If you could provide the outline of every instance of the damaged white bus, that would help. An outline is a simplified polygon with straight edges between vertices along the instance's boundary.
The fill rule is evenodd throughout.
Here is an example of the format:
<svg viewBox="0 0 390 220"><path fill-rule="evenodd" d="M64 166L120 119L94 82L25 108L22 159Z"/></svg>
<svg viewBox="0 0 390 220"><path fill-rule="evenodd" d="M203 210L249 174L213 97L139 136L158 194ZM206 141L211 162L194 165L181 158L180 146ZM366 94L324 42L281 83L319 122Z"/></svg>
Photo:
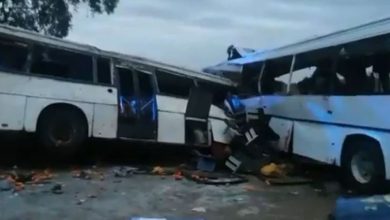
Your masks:
<svg viewBox="0 0 390 220"><path fill-rule="evenodd" d="M361 191L379 190L384 188L385 180L390 180L390 95L389 75L390 71L390 19L384 19L375 22L267 51L253 53L244 57L216 65L214 70L231 71L240 69L243 79L241 87L245 87L246 97L242 101L247 108L253 108L262 109L270 118L269 126L280 136L277 146L280 150L341 167L344 180L350 186Z"/></svg>
<svg viewBox="0 0 390 220"><path fill-rule="evenodd" d="M52 152L68 155L77 151L88 137L111 139L119 139L199 146L211 146L213 142L228 144L231 138L226 135L225 116L223 110L212 104L222 102L227 91L234 89L235 83L227 79L185 69L137 57L99 50L94 47L70 42L7 26L0 26L0 131L24 131L38 134L40 142Z"/></svg>

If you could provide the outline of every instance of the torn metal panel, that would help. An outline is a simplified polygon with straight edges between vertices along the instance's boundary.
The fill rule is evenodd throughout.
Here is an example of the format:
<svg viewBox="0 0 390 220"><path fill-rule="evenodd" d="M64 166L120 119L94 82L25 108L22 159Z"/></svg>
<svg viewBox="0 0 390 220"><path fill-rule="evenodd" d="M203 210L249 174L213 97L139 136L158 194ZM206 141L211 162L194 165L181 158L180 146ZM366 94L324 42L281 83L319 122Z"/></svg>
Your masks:
<svg viewBox="0 0 390 220"><path fill-rule="evenodd" d="M279 139L276 146L279 151L288 152L289 152L289 149L293 127L294 122L290 120L283 119L277 118L272 118L269 123L270 128L276 133L279 135Z"/></svg>

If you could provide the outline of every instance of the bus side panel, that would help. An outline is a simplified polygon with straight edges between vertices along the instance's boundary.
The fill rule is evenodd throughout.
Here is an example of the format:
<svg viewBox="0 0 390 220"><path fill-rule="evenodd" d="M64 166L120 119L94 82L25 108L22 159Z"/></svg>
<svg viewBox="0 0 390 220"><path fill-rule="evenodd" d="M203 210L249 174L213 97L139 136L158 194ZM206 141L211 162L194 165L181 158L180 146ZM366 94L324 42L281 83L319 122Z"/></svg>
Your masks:
<svg viewBox="0 0 390 220"><path fill-rule="evenodd" d="M188 101L187 99L166 96L160 95L156 95L157 104L158 112L158 130L157 141L164 143L185 144L185 114Z"/></svg>
<svg viewBox="0 0 390 220"><path fill-rule="evenodd" d="M212 104L210 110L209 115L209 121L211 125L211 128L213 137L213 141L224 144L229 144L231 141L234 135L230 131L229 133L228 125L223 121L229 119L226 115L223 109L220 108Z"/></svg>
<svg viewBox="0 0 390 220"><path fill-rule="evenodd" d="M36 76L17 74L12 74L0 71L0 88L3 93L26 96L53 99L60 99L81 102L99 103L117 105L117 89L109 86L105 86L73 82L60 79L54 79Z"/></svg>
<svg viewBox="0 0 390 220"><path fill-rule="evenodd" d="M378 103L388 103L390 100L390 96L386 95L358 96L313 96L309 95L299 96L263 96L259 99L260 105L256 104L259 102L254 101L254 106L263 107L266 114L287 118L292 120L296 119L317 122L323 122L347 126L352 126L368 128L383 129L390 129L390 117L387 116L390 111L390 105L384 104L378 107Z"/></svg>
<svg viewBox="0 0 390 220"><path fill-rule="evenodd" d="M41 98L28 97L27 102L25 118L24 126L26 131L29 132L35 132L37 127L38 118L43 109L44 110L47 106L54 104L68 104L73 105L77 107L83 111L86 117L88 122L88 126L89 136L91 136L92 132L93 107L93 104L87 103L74 102L62 100L58 100Z"/></svg>
<svg viewBox="0 0 390 220"><path fill-rule="evenodd" d="M213 139L213 141L224 144L229 144L231 141L234 135L229 132L227 124L221 119L214 118L210 118L209 120L211 124Z"/></svg>
<svg viewBox="0 0 390 220"><path fill-rule="evenodd" d="M116 138L117 134L118 120L118 107L115 105L111 105L95 104L94 106L93 123L93 135L94 137L105 138Z"/></svg>
<svg viewBox="0 0 390 220"><path fill-rule="evenodd" d="M25 110L26 101L26 97L25 96L21 96L4 94L0 94L0 130L15 130L13 131L21 130L23 129Z"/></svg>
<svg viewBox="0 0 390 220"><path fill-rule="evenodd" d="M158 113L158 136L157 138L158 142L165 143L185 144L185 118L184 114L180 113L176 113L160 111Z"/></svg>
<svg viewBox="0 0 390 220"><path fill-rule="evenodd" d="M390 146L390 133L388 132L348 127L333 125L302 122L294 122L293 143L293 153L323 162L340 166L341 164L341 154L344 142L347 136L358 134L373 138L380 143L384 158L387 178L390 178Z"/></svg>
<svg viewBox="0 0 390 220"><path fill-rule="evenodd" d="M279 135L279 139L277 143L276 149L280 151L287 152L289 151L289 149L293 127L293 121L284 119L276 118L271 118L269 125L273 131Z"/></svg>
<svg viewBox="0 0 390 220"><path fill-rule="evenodd" d="M293 153L299 155L320 161L325 163L339 165L339 159L340 157L344 139L349 132L351 132L349 128L324 124L295 121L294 123L293 140Z"/></svg>

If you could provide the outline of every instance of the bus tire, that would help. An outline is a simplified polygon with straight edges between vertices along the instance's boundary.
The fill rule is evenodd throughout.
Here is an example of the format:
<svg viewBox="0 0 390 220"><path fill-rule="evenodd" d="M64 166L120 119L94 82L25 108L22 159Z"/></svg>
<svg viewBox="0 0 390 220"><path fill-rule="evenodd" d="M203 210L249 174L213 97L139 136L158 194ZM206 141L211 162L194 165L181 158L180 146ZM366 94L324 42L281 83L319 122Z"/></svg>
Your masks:
<svg viewBox="0 0 390 220"><path fill-rule="evenodd" d="M366 138L361 138L349 141L345 147L342 158L342 179L345 186L360 193L376 193L380 192L384 190L385 180L385 170L384 159L379 143L373 140Z"/></svg>
<svg viewBox="0 0 390 220"><path fill-rule="evenodd" d="M80 152L82 144L84 143L88 136L88 125L84 115L81 111L72 107L67 108L53 108L43 112L39 119L38 124L38 137L40 142L43 146L47 150L54 155L61 157L65 157L73 155Z"/></svg>

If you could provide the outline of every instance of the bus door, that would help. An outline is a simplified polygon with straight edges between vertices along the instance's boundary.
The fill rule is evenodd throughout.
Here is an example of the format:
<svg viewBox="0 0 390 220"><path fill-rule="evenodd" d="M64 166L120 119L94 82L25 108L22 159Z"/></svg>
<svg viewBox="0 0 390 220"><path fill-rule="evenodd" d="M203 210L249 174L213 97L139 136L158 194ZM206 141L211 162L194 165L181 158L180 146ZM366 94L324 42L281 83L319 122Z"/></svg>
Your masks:
<svg viewBox="0 0 390 220"><path fill-rule="evenodd" d="M190 94L185 115L185 125L186 131L185 135L187 144L201 146L209 146L211 143L211 128L209 122L209 114L212 103L213 97L211 93L202 88L195 87L190 90Z"/></svg>
<svg viewBox="0 0 390 220"><path fill-rule="evenodd" d="M131 68L127 68L117 67L116 70L119 82L119 102L118 109L119 107L118 125L118 137L133 139L155 140L157 136L157 106L154 83L152 74L147 72Z"/></svg>

